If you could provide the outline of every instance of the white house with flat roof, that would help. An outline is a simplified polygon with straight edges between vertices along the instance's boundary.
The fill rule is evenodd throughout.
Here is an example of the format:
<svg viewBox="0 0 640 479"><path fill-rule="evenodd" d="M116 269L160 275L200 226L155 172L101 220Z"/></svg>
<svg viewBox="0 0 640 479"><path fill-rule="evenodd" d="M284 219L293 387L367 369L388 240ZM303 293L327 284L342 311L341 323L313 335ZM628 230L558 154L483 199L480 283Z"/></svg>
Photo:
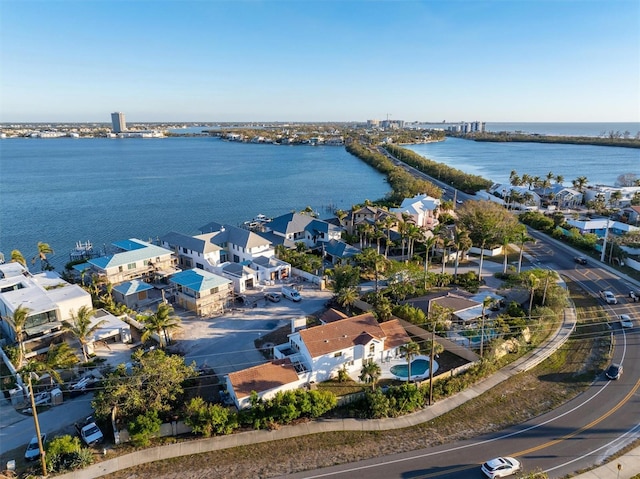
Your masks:
<svg viewBox="0 0 640 479"><path fill-rule="evenodd" d="M90 259L86 262L91 266L90 272L101 276L114 285L135 279L142 279L155 280L169 276L177 271L176 267L177 261L172 251L137 239L131 239L112 243L121 251L113 254Z"/></svg>
<svg viewBox="0 0 640 479"><path fill-rule="evenodd" d="M0 324L6 336L12 340L16 340L12 319L14 313L21 305L29 310L28 315L23 331L25 339L46 334L61 329L63 321L71 319L71 314L84 306L92 308L91 295L79 286L66 282L56 272L48 271L32 275L21 265L17 263L0 264L0 315L2 319Z"/></svg>
<svg viewBox="0 0 640 479"><path fill-rule="evenodd" d="M212 316L223 314L233 299L233 284L231 280L215 274L196 268L190 270L182 271L173 275L168 282L176 288L176 301L178 305L188 310L195 312L199 316Z"/></svg>

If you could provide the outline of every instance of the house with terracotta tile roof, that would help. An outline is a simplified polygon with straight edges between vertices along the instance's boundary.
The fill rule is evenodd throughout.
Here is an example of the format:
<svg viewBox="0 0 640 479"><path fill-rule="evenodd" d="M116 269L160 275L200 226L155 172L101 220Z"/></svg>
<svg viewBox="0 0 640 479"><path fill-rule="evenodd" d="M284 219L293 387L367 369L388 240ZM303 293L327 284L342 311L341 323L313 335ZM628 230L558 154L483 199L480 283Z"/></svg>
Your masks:
<svg viewBox="0 0 640 479"><path fill-rule="evenodd" d="M254 390L261 399L267 400L273 397L279 392L297 389L308 382L306 375L299 375L294 366L289 359L273 360L273 361L228 374L225 378L227 392L238 409L250 407L250 397Z"/></svg>
<svg viewBox="0 0 640 479"><path fill-rule="evenodd" d="M248 407L251 392L255 390L259 397L269 398L279 391L293 390L312 383L325 381L337 375L343 367L350 374L359 373L364 363L370 361L382 363L401 356L400 347L412 341L397 318L380 324L370 312L358 316L338 319L323 325L297 331L289 335L289 342L274 347L273 352L275 360L266 364L229 374L226 378L227 390L238 408Z"/></svg>
<svg viewBox="0 0 640 479"><path fill-rule="evenodd" d="M343 366L349 374L359 371L365 362L371 360L382 363L400 355L399 348L411 340L397 319L379 323L372 313L366 313L361 315L333 321L323 325L297 331L289 335L289 343L274 348L274 357L282 359L287 357L310 373L310 381L321 382L334 377Z"/></svg>

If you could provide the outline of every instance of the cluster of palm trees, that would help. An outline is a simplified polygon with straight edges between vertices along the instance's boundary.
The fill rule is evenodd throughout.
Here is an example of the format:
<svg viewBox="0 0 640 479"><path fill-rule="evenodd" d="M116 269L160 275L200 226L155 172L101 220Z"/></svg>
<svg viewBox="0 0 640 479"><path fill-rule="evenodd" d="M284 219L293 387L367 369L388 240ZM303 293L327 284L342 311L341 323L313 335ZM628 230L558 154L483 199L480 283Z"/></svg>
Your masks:
<svg viewBox="0 0 640 479"><path fill-rule="evenodd" d="M40 259L40 266L42 271L50 271L54 269L52 265L49 263L47 255L53 254L55 252L48 243L38 242L37 245L37 252L31 260L31 264L35 265L36 261ZM11 262L16 262L27 268L27 262L23 254L19 250L15 249L11 251Z"/></svg>

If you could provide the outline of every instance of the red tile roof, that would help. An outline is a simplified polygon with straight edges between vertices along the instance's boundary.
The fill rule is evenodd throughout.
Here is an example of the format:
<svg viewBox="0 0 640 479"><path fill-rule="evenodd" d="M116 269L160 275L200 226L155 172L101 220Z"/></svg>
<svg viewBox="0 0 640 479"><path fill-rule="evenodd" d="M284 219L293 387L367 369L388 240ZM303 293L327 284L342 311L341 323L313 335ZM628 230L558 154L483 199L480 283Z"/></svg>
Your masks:
<svg viewBox="0 0 640 479"><path fill-rule="evenodd" d="M232 373L228 375L229 379L238 399L249 396L253 390L259 393L273 389L298 380L299 379L294 367L289 359L283 359L270 362Z"/></svg>
<svg viewBox="0 0 640 479"><path fill-rule="evenodd" d="M395 344L402 339L402 335L399 329L404 330L397 320L393 320L386 323L385 330L377 321L371 312L348 318L300 331L300 336L312 357L318 357L358 345L366 344L374 339L384 341L388 332L392 333L392 343ZM401 344L411 341L404 331L406 339ZM388 348L385 342L385 350Z"/></svg>

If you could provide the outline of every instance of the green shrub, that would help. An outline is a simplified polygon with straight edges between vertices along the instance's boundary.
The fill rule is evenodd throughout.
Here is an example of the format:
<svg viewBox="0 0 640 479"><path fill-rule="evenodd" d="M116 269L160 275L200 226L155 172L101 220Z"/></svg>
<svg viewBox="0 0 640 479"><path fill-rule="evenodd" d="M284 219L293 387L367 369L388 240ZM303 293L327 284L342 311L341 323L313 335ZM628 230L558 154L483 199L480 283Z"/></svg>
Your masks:
<svg viewBox="0 0 640 479"><path fill-rule="evenodd" d="M90 449L86 448L82 448L79 438L68 435L55 437L47 444L45 457L48 471L52 473L78 469L85 467L93 462L93 455Z"/></svg>
<svg viewBox="0 0 640 479"><path fill-rule="evenodd" d="M154 410L149 410L144 414L137 416L133 421L129 423L128 430L132 442L135 446L144 447L149 445L151 438L155 436L160 432L160 428L162 421L158 416L158 412Z"/></svg>
<svg viewBox="0 0 640 479"><path fill-rule="evenodd" d="M206 437L210 437L214 435L224 435L229 434L238 427L237 415L228 409L218 404L213 404L205 402L201 397L196 397L191 400L187 406L185 423L191 427L194 433L199 433Z"/></svg>

